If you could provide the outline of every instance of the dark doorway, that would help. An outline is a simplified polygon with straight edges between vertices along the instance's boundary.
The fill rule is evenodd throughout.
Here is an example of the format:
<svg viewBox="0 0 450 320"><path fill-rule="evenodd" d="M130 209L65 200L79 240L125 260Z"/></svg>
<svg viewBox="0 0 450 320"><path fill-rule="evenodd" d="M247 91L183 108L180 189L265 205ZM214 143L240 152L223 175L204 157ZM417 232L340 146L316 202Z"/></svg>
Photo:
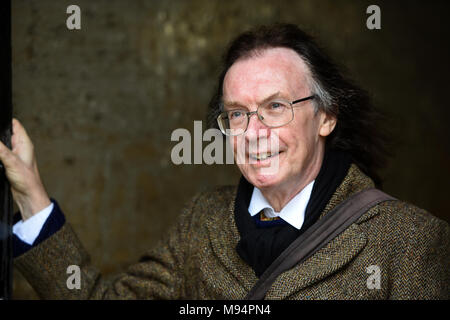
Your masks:
<svg viewBox="0 0 450 320"><path fill-rule="evenodd" d="M4 0L0 2L1 45L0 48L0 61L1 65L0 78L0 140L10 148L12 108L11 67L11 4L10 0ZM12 198L8 181L6 178L3 165L0 165L0 205L1 209L0 216L0 299L10 299L12 288L12 248L11 243L12 213Z"/></svg>

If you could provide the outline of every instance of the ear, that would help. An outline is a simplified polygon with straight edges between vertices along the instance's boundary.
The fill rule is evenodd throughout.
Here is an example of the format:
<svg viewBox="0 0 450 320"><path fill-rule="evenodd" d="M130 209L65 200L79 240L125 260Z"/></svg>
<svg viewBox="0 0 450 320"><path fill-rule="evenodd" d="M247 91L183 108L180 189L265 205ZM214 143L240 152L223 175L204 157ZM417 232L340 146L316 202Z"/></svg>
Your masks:
<svg viewBox="0 0 450 320"><path fill-rule="evenodd" d="M325 137L329 135L334 129L336 125L337 121L336 116L333 115L328 113L323 112L321 116L321 122L319 130L319 135L323 137Z"/></svg>

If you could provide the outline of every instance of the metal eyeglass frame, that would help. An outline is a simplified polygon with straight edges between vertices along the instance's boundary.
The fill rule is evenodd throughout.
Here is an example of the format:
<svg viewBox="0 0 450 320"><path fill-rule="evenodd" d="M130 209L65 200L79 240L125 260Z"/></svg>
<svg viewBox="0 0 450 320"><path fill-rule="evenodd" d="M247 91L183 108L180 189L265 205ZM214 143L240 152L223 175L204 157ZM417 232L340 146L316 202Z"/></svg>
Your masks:
<svg viewBox="0 0 450 320"><path fill-rule="evenodd" d="M243 134L247 131L249 122L250 122L250 117L255 114L257 115L259 120L264 123L267 127L272 128L277 128L285 125L291 122L294 118L293 108L295 104L316 98L316 95L310 95L310 96L289 102L288 102L291 108L292 116L291 120L281 125L275 126L270 126L265 124L262 116L257 113L260 107L259 105L256 111L246 112L245 113L247 117L247 124L245 129L242 133L234 134L236 135L228 134L227 134L225 129L222 126L220 120L225 113L226 115L226 112L222 112L217 118L217 122L220 129L223 134L229 136L237 136Z"/></svg>

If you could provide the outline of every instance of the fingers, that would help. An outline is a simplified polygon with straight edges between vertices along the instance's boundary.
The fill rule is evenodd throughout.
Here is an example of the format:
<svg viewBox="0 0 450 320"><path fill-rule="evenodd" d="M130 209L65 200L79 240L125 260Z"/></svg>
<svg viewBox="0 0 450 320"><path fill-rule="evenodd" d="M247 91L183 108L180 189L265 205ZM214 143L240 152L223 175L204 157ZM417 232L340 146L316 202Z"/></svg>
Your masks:
<svg viewBox="0 0 450 320"><path fill-rule="evenodd" d="M12 164L15 159L15 156L9 148L3 144L4 143L0 141L0 160L4 165L6 167L11 167Z"/></svg>
<svg viewBox="0 0 450 320"><path fill-rule="evenodd" d="M6 168L10 168L14 167L14 163L19 159L29 166L33 163L34 155L34 148L30 138L27 134L25 129L22 125L17 119L12 119L12 126L13 134L11 138L11 150L4 144L0 142L0 159L4 164Z"/></svg>

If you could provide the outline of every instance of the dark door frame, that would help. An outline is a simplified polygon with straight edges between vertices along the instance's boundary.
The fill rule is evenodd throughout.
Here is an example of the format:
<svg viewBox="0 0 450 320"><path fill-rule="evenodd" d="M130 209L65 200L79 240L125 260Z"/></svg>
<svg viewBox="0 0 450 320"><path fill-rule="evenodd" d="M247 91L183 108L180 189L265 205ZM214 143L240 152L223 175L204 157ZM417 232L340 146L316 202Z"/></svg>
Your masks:
<svg viewBox="0 0 450 320"><path fill-rule="evenodd" d="M4 144L11 148L11 131L12 109L12 83L11 54L11 0L2 0L0 3L0 37L1 41L0 54L0 138ZM1 209L0 214L0 299L11 299L12 293L12 219L13 206L12 197L8 180L6 178L4 168L0 164L0 205Z"/></svg>

